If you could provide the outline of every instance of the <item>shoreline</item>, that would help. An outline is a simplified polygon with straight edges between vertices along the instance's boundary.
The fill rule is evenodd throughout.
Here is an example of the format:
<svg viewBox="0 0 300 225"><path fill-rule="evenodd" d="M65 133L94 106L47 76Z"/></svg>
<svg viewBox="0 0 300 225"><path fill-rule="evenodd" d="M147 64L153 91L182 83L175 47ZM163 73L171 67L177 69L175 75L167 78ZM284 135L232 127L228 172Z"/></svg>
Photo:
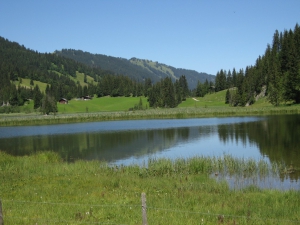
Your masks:
<svg viewBox="0 0 300 225"><path fill-rule="evenodd" d="M74 113L66 114L62 113L46 115L38 114L0 114L0 126L17 126L40 125L60 124L71 123L105 121L124 120L147 119L177 119L194 118L238 116L261 116L283 114L300 114L300 107L296 105L291 106L271 107L195 107L177 108L153 109L130 111L97 112L85 113Z"/></svg>

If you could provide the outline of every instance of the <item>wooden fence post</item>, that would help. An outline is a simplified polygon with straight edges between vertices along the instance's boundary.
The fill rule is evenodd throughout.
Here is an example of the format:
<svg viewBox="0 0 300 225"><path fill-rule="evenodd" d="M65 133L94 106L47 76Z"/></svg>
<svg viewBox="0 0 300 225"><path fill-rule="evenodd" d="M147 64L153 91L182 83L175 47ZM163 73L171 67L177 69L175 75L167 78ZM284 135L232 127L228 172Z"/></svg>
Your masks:
<svg viewBox="0 0 300 225"><path fill-rule="evenodd" d="M143 223L141 224L145 225L148 225L147 220L147 216L146 201L146 194L144 193L143 192L141 196L142 200L142 217Z"/></svg>
<svg viewBox="0 0 300 225"><path fill-rule="evenodd" d="M2 202L0 198L0 225L4 225L3 215L2 210Z"/></svg>

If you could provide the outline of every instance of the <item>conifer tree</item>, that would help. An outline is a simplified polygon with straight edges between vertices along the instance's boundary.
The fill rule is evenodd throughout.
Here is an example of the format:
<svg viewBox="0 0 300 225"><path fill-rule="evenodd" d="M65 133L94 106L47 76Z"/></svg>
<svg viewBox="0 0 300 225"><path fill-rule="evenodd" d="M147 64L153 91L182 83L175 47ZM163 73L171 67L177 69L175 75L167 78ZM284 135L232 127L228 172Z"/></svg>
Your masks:
<svg viewBox="0 0 300 225"><path fill-rule="evenodd" d="M34 105L34 109L38 109L37 108L41 107L42 102L41 101L43 97L43 96L40 90L38 85L36 85L33 90L33 97Z"/></svg>
<svg viewBox="0 0 300 225"><path fill-rule="evenodd" d="M41 111L44 114L49 115L51 112L55 114L57 111L57 103L54 97L48 94L44 95L44 96L42 100Z"/></svg>
<svg viewBox="0 0 300 225"><path fill-rule="evenodd" d="M284 74L284 82L283 80L284 86L284 100L287 101L293 101L297 103L300 103L300 80L299 63L297 59L297 55L296 50L294 36L293 32L290 30L289 32L285 31L282 45L281 60L281 65L282 71Z"/></svg>
<svg viewBox="0 0 300 225"><path fill-rule="evenodd" d="M269 57L269 63L268 84L268 99L273 106L277 106L280 104L282 97L282 78L280 68L279 54L280 50L279 35L278 31L276 31L273 38L273 43L271 51L270 49L268 50L272 52L270 52Z"/></svg>

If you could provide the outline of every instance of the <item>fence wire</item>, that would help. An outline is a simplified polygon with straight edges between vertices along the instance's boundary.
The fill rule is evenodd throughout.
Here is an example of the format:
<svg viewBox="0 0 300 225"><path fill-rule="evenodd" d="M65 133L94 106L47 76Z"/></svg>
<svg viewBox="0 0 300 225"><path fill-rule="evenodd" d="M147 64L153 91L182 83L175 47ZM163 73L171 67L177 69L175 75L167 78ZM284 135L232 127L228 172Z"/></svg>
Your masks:
<svg viewBox="0 0 300 225"><path fill-rule="evenodd" d="M243 216L226 214L218 213L202 212L196 211L182 210L166 208L159 208L147 205L146 209L153 211L162 211L178 213L196 214L201 215L208 216L212 216L226 218L237 218L250 220L273 221L277 223L279 222L283 224L287 223L300 224L300 220L287 220L281 219L265 218L249 216ZM30 204L53 205L76 206L100 207L104 208L107 207L116 207L137 208L142 209L142 205L138 205L116 204L92 204L94 205L83 203L76 203L54 202L38 202L34 201L12 200L2 199L2 202L10 202L20 204ZM106 222L96 222L88 221L88 222L72 220L64 220L56 218L47 219L38 217L33 219L29 218L18 217L10 216L5 216L5 218L9 218L16 219L31 221L46 221L54 223L64 223L87 224L98 224L121 225L127 225L125 224L114 223Z"/></svg>

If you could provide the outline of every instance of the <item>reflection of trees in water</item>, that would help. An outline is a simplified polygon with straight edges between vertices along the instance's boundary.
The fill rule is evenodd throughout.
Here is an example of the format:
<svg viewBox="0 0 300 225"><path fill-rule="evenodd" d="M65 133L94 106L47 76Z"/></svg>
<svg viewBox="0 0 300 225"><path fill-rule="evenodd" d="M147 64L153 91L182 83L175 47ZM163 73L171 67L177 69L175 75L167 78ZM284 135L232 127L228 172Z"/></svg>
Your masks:
<svg viewBox="0 0 300 225"><path fill-rule="evenodd" d="M124 159L133 156L139 156L153 154L170 148L180 143L191 142L195 139L204 139L218 132L220 141L224 142L243 143L245 146L254 145L258 146L261 154L268 157L270 161L285 164L288 168L292 163L295 168L300 168L300 150L298 145L300 138L300 116L270 116L263 120L252 122L217 125L162 129L120 131L112 132L103 132L81 133L61 135L49 135L17 137L0 139L0 145L1 151L5 151L14 155L25 155L40 151L54 151L59 153L63 159L71 161L75 159L96 159L109 161ZM293 179L298 179L300 175L296 173L282 174L282 177L287 176Z"/></svg>
<svg viewBox="0 0 300 225"><path fill-rule="evenodd" d="M250 143L255 143L258 147L262 155L267 156L271 162L281 163L289 167L291 164L295 169L300 169L300 150L299 146L300 140L300 116L296 115L280 115L278 116L271 116L264 120L254 122L224 125L219 125L218 128L219 138L225 143L229 141L242 141L245 145L248 141ZM292 173L281 174L283 180L285 175L294 180L299 179L299 172Z"/></svg>
<svg viewBox="0 0 300 225"><path fill-rule="evenodd" d="M140 130L127 131L109 132L103 133L99 132L89 133L81 133L62 135L29 136L12 138L0 139L1 150L5 151L13 155L26 155L41 151L54 151L59 153L63 159L70 161L78 159L96 159L109 161L121 159L136 155L137 156L147 154L151 154L171 147L179 141L184 141L190 138L190 128L179 128L175 129Z"/></svg>

